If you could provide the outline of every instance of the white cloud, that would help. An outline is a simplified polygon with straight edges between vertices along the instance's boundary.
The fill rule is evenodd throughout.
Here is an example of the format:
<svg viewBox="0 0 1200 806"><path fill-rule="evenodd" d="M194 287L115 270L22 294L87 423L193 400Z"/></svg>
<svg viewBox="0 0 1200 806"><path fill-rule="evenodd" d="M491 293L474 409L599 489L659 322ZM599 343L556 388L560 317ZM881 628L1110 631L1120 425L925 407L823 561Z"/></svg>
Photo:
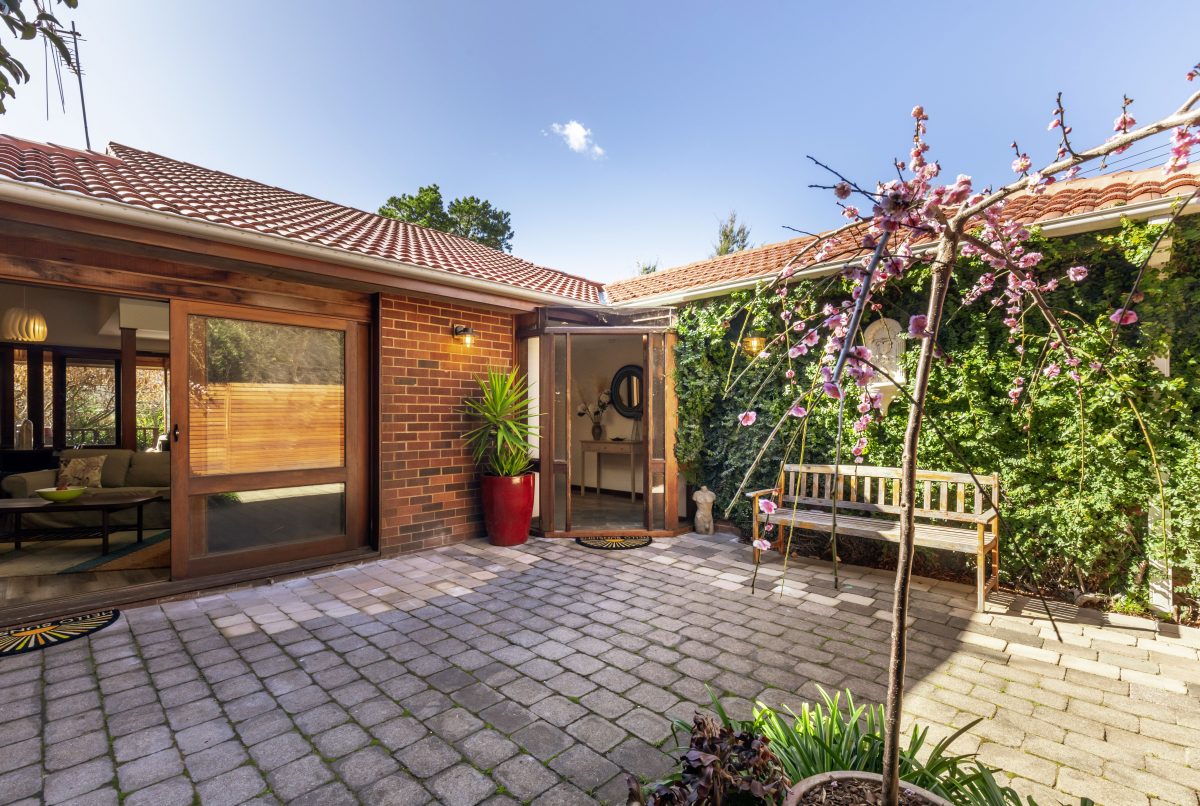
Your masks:
<svg viewBox="0 0 1200 806"><path fill-rule="evenodd" d="M570 120L567 124L553 123L551 129L555 134L559 135L570 149L577 153L585 154L594 159L604 156L605 152L603 148L596 144L592 137L592 131L576 120Z"/></svg>

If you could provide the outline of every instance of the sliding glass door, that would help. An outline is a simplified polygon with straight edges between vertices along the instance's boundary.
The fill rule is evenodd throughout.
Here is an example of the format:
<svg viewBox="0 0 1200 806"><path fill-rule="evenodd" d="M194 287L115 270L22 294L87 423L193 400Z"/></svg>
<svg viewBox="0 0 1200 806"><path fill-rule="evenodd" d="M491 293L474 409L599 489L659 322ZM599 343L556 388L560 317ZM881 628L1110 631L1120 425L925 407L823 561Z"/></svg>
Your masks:
<svg viewBox="0 0 1200 806"><path fill-rule="evenodd" d="M324 317L174 300L171 309L172 372L170 445L172 452L172 576L182 578L256 568L353 550L366 545L368 528L368 330L365 324Z"/></svg>

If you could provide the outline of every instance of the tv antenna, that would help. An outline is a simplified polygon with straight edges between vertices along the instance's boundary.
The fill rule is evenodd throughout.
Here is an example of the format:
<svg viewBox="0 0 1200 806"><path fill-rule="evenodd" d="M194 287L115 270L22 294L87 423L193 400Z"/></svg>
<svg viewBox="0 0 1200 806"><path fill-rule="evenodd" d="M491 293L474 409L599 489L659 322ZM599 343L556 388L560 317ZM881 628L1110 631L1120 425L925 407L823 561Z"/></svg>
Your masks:
<svg viewBox="0 0 1200 806"><path fill-rule="evenodd" d="M55 78L61 102L65 112L65 97L63 92L61 68L64 67L77 76L86 148L91 151L90 138L83 81L83 71L80 59L79 43L82 38L73 21L69 30L59 27L53 30L63 41L70 37L70 59L66 58L58 47L54 47L56 55L54 62ZM49 118L49 80L47 80L46 101L46 113ZM51 49L49 44L44 38L43 43L47 53Z"/></svg>

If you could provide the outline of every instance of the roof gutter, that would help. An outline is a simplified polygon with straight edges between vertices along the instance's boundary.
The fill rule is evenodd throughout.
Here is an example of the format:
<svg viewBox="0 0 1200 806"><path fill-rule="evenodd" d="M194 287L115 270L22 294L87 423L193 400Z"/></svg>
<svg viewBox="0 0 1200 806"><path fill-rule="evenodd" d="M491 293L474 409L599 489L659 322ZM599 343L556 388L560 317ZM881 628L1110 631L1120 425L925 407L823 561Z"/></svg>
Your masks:
<svg viewBox="0 0 1200 806"><path fill-rule="evenodd" d="M1123 218L1151 219L1174 214L1173 206L1185 196L1177 195L1148 201L1117 206L1035 223L1045 236L1060 237L1117 227ZM741 290L752 289L761 282L774 280L778 272L771 272L709 285L699 286L613 303L614 307L652 306L656 307L673 306L699 300L722 296ZM843 269L847 261L839 260L820 263L794 273L792 279L810 279L829 275ZM1184 207L1183 214L1200 213L1200 194ZM918 254L932 250L936 244L930 243L916 247L913 251Z"/></svg>
<svg viewBox="0 0 1200 806"><path fill-rule="evenodd" d="M431 269L400 261L374 257L331 247L302 242L279 235L239 229L230 225L192 219L175 213L149 209L0 177L0 200L116 222L141 226L181 235L251 247L284 254L364 269L391 277L429 282L455 288L467 289L542 305L585 304L582 300L520 288L502 283L465 276L448 270Z"/></svg>

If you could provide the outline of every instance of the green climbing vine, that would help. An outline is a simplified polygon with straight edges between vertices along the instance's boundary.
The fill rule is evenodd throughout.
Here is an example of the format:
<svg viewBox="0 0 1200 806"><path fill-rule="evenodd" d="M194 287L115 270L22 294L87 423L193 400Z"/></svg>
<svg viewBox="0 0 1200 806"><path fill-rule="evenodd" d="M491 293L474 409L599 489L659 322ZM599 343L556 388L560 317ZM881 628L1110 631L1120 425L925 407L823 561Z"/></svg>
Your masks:
<svg viewBox="0 0 1200 806"><path fill-rule="evenodd" d="M1118 230L1054 239L1039 237L1029 247L1042 252L1047 277L1077 263L1089 267L1088 280L1047 293L1050 306L1075 312L1062 320L1083 360L1082 395L1067 377L1046 378L1041 339L1032 339L1024 353L1014 348L1000 316L986 314L987 298L962 306L963 288L952 288L939 344L946 353L931 377L928 408L945 438L956 445L975 471L999 472L1004 490L1004 510L1016 537L1002 548L1009 583L1026 581L1018 555L1028 559L1042 580L1067 592L1088 591L1123 597L1134 607L1146 601L1149 558L1170 558L1179 595L1190 608L1200 607L1200 387L1200 320L1193 301L1200 299L1200 224L1183 218L1170 234L1170 260L1152 261L1141 283L1140 324L1120 329L1115 341L1108 315L1122 299L1163 226L1126 220ZM749 526L749 503L732 499L762 445L762 432L738 427L738 414L751 407L769 424L786 413L797 391L814 385L815 355L789 359L780 349L752 358L740 348L745 334L779 332L777 291L765 287L687 306L679 312L676 385L679 402L678 458L693 484L706 484L717 493L719 509L733 502L732 517L741 527ZM783 461L831 462L834 456L836 405L814 393L807 418L787 421L746 489L771 487ZM867 436L865 463L898 466L908 404L898 396L884 418L859 435L846 428L844 457L860 436ZM929 272L916 269L880 301L886 314L902 322L923 309ZM784 301L819 318L824 305L847 297L841 279L795 282ZM962 471L947 443L931 428L923 431L920 459L923 467ZM1149 527L1149 509L1160 497L1153 455L1163 473L1171 535ZM843 557L891 551L889 547L865 541L842 550ZM959 560L925 552L920 559L927 574ZM1024 378L1027 400L1015 407L1008 396L1015 377ZM784 363L794 369L797 388L779 382ZM917 350L909 348L902 360L911 370ZM1087 369L1090 359L1103 359L1103 370ZM1038 335L1031 317L1025 330ZM1170 375L1159 370L1169 359Z"/></svg>

